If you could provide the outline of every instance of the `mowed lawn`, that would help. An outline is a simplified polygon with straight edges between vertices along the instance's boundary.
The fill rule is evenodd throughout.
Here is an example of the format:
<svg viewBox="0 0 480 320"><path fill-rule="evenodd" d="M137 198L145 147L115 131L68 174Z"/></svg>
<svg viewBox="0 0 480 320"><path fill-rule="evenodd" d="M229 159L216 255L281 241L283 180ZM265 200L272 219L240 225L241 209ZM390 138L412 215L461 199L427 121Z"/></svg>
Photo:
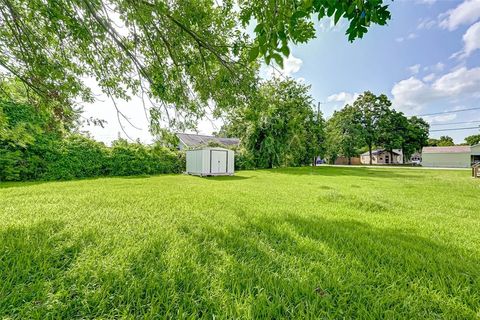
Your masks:
<svg viewBox="0 0 480 320"><path fill-rule="evenodd" d="M480 179L473 180L466 171L417 170L411 169L321 167L238 172L235 177L202 178L182 175L124 178L110 178L65 182L0 184L0 318L44 319L75 318L305 318L405 318L412 319L437 318L478 319L480 315Z"/></svg>

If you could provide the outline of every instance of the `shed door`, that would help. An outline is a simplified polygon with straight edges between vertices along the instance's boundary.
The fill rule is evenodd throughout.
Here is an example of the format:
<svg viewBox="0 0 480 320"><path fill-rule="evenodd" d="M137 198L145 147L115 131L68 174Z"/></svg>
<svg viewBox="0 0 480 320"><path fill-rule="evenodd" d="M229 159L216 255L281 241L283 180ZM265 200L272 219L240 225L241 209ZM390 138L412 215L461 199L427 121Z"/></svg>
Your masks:
<svg viewBox="0 0 480 320"><path fill-rule="evenodd" d="M226 173L227 171L227 158L228 152L226 151L215 150L211 150L211 168L210 172L215 174L220 173Z"/></svg>

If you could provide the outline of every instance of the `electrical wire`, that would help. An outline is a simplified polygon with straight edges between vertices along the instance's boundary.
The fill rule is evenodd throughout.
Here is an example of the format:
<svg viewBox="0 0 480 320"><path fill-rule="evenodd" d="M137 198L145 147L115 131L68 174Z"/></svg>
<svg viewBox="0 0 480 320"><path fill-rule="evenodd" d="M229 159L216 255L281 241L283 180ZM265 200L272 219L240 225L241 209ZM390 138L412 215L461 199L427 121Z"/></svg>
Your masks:
<svg viewBox="0 0 480 320"><path fill-rule="evenodd" d="M476 126L478 127L473 127L457 128L452 128L442 129L434 130L430 130L430 132L434 132L449 131L464 130L479 129L480 131L480 126Z"/></svg>
<svg viewBox="0 0 480 320"><path fill-rule="evenodd" d="M480 107L475 107L477 108L472 108L464 109L454 110L441 112L425 114L418 115L414 115L414 116L421 117L426 116L439 115L453 113L469 111L476 110L480 110ZM411 116L409 117L414 117L412 116Z"/></svg>
<svg viewBox="0 0 480 320"><path fill-rule="evenodd" d="M480 123L480 121L465 121L463 122L456 122L448 123L430 124L430 126L437 126L454 125L461 124L476 123Z"/></svg>

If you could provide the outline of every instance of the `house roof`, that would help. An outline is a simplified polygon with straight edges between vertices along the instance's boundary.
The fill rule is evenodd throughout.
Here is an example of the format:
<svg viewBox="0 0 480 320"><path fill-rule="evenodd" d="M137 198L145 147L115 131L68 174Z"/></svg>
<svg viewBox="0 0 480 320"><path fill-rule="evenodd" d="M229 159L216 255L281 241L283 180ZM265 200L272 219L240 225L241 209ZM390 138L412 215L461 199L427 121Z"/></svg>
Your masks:
<svg viewBox="0 0 480 320"><path fill-rule="evenodd" d="M182 133L177 133L177 136L182 143L188 147L192 147L205 146L211 143L218 143L225 146L235 146L239 145L240 141L238 138L224 138L212 136L205 135L201 135Z"/></svg>
<svg viewBox="0 0 480 320"><path fill-rule="evenodd" d="M375 149L377 150L372 150L372 155L378 155L378 154L386 152L386 150L384 149ZM394 149L392 152L397 155L402 155L402 151L399 149ZM363 156L369 156L369 152L367 150L367 152L360 154Z"/></svg>
<svg viewBox="0 0 480 320"><path fill-rule="evenodd" d="M422 151L422 153L432 154L433 153L471 153L471 146L447 146L443 147L424 147Z"/></svg>

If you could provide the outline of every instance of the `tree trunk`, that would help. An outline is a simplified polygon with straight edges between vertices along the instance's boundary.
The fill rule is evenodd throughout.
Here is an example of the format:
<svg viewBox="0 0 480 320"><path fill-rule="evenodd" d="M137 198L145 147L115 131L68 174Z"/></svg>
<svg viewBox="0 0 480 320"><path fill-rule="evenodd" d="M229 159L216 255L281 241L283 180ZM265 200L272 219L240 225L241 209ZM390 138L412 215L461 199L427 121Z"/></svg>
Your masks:
<svg viewBox="0 0 480 320"><path fill-rule="evenodd" d="M369 165L372 165L372 145L370 145L368 146L369 150Z"/></svg>
<svg viewBox="0 0 480 320"><path fill-rule="evenodd" d="M391 151L393 150L389 151L390 155L390 164L393 164L394 160L393 162L393 151Z"/></svg>
<svg viewBox="0 0 480 320"><path fill-rule="evenodd" d="M349 155L348 160L348 165L351 165L351 158Z"/></svg>

